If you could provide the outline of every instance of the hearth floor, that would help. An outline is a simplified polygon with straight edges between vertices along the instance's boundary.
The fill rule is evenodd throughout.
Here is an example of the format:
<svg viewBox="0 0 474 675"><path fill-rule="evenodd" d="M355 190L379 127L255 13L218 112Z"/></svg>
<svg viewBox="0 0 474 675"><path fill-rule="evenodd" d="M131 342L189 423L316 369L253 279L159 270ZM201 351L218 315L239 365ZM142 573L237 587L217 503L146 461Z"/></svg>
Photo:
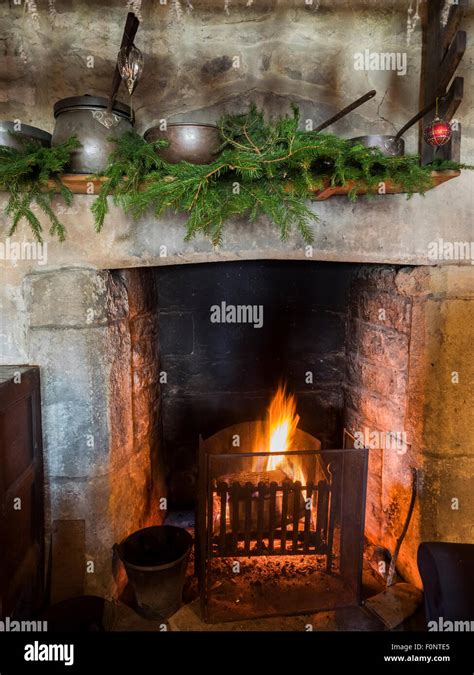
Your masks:
<svg viewBox="0 0 474 675"><path fill-rule="evenodd" d="M307 631L310 625L314 631L382 631L387 630L381 621L363 607L344 607L330 611L310 612L296 616L279 616L244 619L238 616L238 612L246 613L248 608L238 595L239 586L231 581L233 575L221 573L217 588L217 608L222 616L229 617L228 610L232 609L233 621L216 621L212 623L205 623L201 617L197 580L194 574L194 549L192 549L187 571L183 594L183 605L166 623L166 629L174 632L203 631L209 632L218 631L243 631L247 632L268 631ZM115 631L163 631L163 622L144 619L129 605L131 598L129 592L125 591L122 602L118 604ZM384 583L365 556L363 567L362 596L366 599L381 592L384 588ZM189 512L176 512L167 519L167 523L185 527L194 537L193 514ZM298 566L298 557L285 556L279 559L274 559L272 565L279 564L283 579L291 583L292 565ZM267 584L268 580L255 568L253 583L251 587L254 594L252 600L261 595L261 601L265 602L266 595L261 591ZM398 630L424 630L423 612L422 611L395 629ZM327 584L331 578L324 574L322 583ZM225 564L225 559L220 559L219 564ZM267 571L270 579L275 574ZM303 584L303 590L310 587ZM305 576L309 570L303 570ZM299 561L300 566L306 563Z"/></svg>
<svg viewBox="0 0 474 675"><path fill-rule="evenodd" d="M384 631L388 629L379 620L363 607L352 607L295 616L278 616L267 618L258 618L212 623L205 623L201 617L199 600L196 596L196 586L190 574L184 593L185 604L166 622L166 629L175 632L201 631L210 632L247 632L270 631L280 632L285 631L307 631L310 625L313 631ZM117 606L116 619L113 631L163 631L163 622L146 620L121 601ZM381 591L383 586L368 563L364 563L363 577L363 595L369 597ZM418 630L425 630L424 614L421 607L416 614L398 626L395 631Z"/></svg>
<svg viewBox="0 0 474 675"><path fill-rule="evenodd" d="M184 604L167 622L167 630L184 632L191 631L247 631L251 632L262 631L306 631L310 624L315 631L376 631L385 630L383 624L363 607L351 607L293 616L258 617L244 620L238 616L232 621L217 621L213 623L206 623L201 619L200 604L198 596L197 581L194 575L194 557L192 551L183 593ZM130 596L126 591L122 599L128 604L118 603L118 619L113 630L124 631L163 631L163 624L159 621L150 621L141 617L129 606ZM376 594L383 590L383 584L380 578L365 559L363 574L363 594L365 598ZM246 610L245 603L235 604L236 585L229 581L214 589L225 591L221 597L225 598L230 589L231 594L224 602L220 609L228 609L230 603L244 613ZM289 556L281 559L281 568L290 581L291 561ZM181 514L180 525L185 526L193 534L188 515ZM252 586L259 593L264 585L257 584ZM258 571L256 573L255 581L258 581ZM325 574L325 584L328 578Z"/></svg>

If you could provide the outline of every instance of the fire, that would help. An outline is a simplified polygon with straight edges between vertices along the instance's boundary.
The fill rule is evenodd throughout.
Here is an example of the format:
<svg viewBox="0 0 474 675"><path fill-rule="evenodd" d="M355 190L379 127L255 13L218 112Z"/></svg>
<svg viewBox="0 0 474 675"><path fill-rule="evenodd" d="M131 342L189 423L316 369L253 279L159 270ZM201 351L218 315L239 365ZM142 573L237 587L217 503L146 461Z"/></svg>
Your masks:
<svg viewBox="0 0 474 675"><path fill-rule="evenodd" d="M265 471L269 472L279 469L290 479L294 481L298 480L305 484L305 477L298 458L285 456L286 452L292 449L296 431L300 418L296 411L296 399L294 395L287 393L286 384L280 384L274 397L268 409L265 424L258 438L254 448L256 452L280 453L279 455L269 456L266 462Z"/></svg>
<svg viewBox="0 0 474 675"><path fill-rule="evenodd" d="M293 395L287 394L285 385L280 385L269 407L267 417L267 432L269 437L268 446L268 451L272 453L284 453L291 448L298 423L300 419L296 412L296 400ZM285 458L281 456L274 456L268 458L266 470L270 471L280 467Z"/></svg>

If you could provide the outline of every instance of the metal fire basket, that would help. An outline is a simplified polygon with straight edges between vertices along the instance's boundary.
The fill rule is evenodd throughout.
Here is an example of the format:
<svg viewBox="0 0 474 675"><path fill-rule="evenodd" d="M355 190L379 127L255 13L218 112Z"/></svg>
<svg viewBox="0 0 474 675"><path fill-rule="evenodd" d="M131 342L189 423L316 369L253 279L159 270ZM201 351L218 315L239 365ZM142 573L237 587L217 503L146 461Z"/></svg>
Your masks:
<svg viewBox="0 0 474 675"><path fill-rule="evenodd" d="M247 452L216 452L216 443L208 445L201 438L196 540L196 569L199 579L202 617L208 622L278 615L307 613L360 604L368 455L366 449L345 448L336 450L297 450L284 453L285 460L302 467L307 478L304 482L285 475L284 471L267 471L261 467L273 456L281 458L283 453ZM269 571L275 567L283 572L268 579ZM250 580L248 590L244 580L245 573Z"/></svg>

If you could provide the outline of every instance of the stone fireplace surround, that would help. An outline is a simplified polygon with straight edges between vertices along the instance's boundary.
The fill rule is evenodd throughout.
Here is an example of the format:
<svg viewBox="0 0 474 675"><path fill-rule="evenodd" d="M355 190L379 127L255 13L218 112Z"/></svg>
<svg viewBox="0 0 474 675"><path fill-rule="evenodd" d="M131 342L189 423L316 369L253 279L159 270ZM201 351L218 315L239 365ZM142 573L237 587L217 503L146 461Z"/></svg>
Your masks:
<svg viewBox="0 0 474 675"><path fill-rule="evenodd" d="M136 529L161 520L166 513L158 508L158 498L166 494L163 465L161 400L160 365L156 303L159 281L141 268L167 265L231 260L292 259L310 265L319 259L359 262L352 278L348 307L342 390L343 422L350 430L407 431L407 453L371 451L370 456L366 533L370 540L393 551L405 515L414 465L420 470L420 491L412 523L400 554L399 569L406 579L419 585L415 552L420 541L436 540L474 542L472 489L474 481L474 450L471 430L474 390L471 352L474 341L474 267L465 261L434 266L425 253L428 242L438 237L453 241L469 239L469 219L465 216L433 228L425 209L433 214L448 185L432 193L411 239L410 226L420 213L418 196L408 204L399 196L354 207L343 202L332 213L333 226L319 225L311 258L296 236L282 246L272 228L264 224L254 233L240 223L231 225L222 251L214 251L204 240L182 244L180 222L156 222L150 217L134 225L113 211L110 228L94 240L87 235L91 224L85 208L89 198L79 196L77 212L66 216L71 236L64 245L51 243L46 266L35 265L33 261L1 262L1 364L39 364L41 371L45 463L49 530L54 520L86 520L86 561L94 561L94 573L85 574L85 591L111 597L117 590L111 566L111 546ZM373 231L377 216L384 226Z"/></svg>

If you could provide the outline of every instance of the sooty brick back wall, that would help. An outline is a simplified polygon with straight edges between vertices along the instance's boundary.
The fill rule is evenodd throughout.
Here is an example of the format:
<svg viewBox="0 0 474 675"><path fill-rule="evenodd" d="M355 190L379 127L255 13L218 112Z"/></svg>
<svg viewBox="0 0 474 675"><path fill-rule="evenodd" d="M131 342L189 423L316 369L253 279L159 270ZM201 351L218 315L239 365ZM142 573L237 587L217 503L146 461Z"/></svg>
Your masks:
<svg viewBox="0 0 474 675"><path fill-rule="evenodd" d="M351 265L311 262L265 261L247 261L177 266L156 268L158 290L159 336L162 369L167 375L167 384L162 386L163 431L168 477L170 505L179 508L192 507L196 489L198 434L206 437L226 426L248 420L263 419L269 402L280 380L285 380L297 397L301 428L317 436L326 447L340 447L343 397L345 327L352 269ZM255 305L263 310L263 325L259 328L250 323L211 323L211 307L224 302L226 306Z"/></svg>

